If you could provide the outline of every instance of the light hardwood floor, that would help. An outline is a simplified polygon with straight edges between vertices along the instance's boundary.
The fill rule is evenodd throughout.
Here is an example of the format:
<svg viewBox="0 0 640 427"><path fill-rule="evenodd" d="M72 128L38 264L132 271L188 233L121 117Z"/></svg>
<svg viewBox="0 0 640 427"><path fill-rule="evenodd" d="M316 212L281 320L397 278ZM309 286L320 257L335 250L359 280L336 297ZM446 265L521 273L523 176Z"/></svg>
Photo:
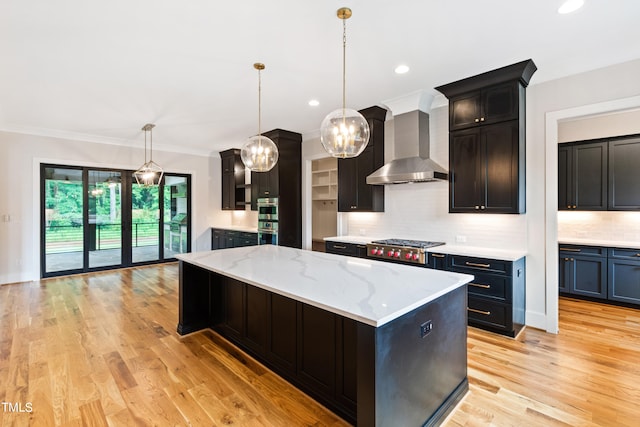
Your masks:
<svg viewBox="0 0 640 427"><path fill-rule="evenodd" d="M0 403L0 426L192 425L197 426L345 426L345 422L209 331L179 337L175 331L177 320L177 264L162 265L0 286ZM514 340L469 327L468 343L470 392L444 424L448 426L640 426L640 311L566 299L560 299L560 334L554 335L528 328Z"/></svg>

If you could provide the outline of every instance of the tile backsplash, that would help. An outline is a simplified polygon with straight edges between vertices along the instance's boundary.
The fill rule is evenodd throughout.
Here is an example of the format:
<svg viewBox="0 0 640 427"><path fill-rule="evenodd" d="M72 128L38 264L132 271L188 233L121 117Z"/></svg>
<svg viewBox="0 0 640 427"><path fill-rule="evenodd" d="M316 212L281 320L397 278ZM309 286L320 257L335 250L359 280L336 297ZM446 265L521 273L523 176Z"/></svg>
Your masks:
<svg viewBox="0 0 640 427"><path fill-rule="evenodd" d="M558 213L558 235L559 239L566 238L571 238L618 241L625 242L640 242L640 212L594 211L575 211L569 212L562 211Z"/></svg>

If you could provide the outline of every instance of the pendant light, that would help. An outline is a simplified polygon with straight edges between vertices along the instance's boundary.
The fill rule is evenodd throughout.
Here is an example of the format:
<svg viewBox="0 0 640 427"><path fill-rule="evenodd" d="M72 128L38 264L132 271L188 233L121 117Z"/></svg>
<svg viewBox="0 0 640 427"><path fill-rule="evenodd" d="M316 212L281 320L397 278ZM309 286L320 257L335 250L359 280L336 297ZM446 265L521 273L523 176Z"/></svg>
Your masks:
<svg viewBox="0 0 640 427"><path fill-rule="evenodd" d="M142 129L145 133L145 163L137 170L134 173L135 178L138 185L151 186L158 185L161 181L164 173L162 168L158 164L153 161L153 143L152 130L155 126L155 124L145 124ZM147 131L150 135L150 144L149 159L147 162Z"/></svg>
<svg viewBox="0 0 640 427"><path fill-rule="evenodd" d="M346 108L346 20L352 16L352 11L348 8L344 7L337 10L337 15L343 22L343 64L342 75L343 79L342 104L342 108L329 113L322 122L320 130L321 142L324 148L331 156L339 158L348 158L358 156L365 148L369 140L370 129L367 121L360 113L354 110Z"/></svg>
<svg viewBox="0 0 640 427"><path fill-rule="evenodd" d="M261 134L261 71L265 69L265 65L261 63L256 63L252 66L258 71L258 131L257 135L251 137L246 141L241 150L241 158L245 166L254 172L266 172L272 169L277 163L279 155L277 146L271 139Z"/></svg>

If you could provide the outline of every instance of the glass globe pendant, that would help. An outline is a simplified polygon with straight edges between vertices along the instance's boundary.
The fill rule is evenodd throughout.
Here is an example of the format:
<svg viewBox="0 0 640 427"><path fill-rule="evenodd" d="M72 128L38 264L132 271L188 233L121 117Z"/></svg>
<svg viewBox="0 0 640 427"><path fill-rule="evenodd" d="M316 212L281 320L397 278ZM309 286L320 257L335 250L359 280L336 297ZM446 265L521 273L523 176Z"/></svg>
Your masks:
<svg viewBox="0 0 640 427"><path fill-rule="evenodd" d="M358 112L354 110L346 108L346 65L346 19L351 18L352 12L350 9L345 7L338 10L337 15L343 22L343 104L342 108L335 110L327 115L321 123L320 134L321 142L324 148L331 156L339 158L346 158L355 157L362 153L369 141L370 131L367 120Z"/></svg>
<svg viewBox="0 0 640 427"><path fill-rule="evenodd" d="M258 134L249 138L241 148L241 158L245 166L252 171L257 172L266 172L272 169L277 163L279 155L278 149L275 143L269 138L261 134L261 77L260 73L266 66L261 63L255 63L254 67L258 72L259 79L258 92Z"/></svg>

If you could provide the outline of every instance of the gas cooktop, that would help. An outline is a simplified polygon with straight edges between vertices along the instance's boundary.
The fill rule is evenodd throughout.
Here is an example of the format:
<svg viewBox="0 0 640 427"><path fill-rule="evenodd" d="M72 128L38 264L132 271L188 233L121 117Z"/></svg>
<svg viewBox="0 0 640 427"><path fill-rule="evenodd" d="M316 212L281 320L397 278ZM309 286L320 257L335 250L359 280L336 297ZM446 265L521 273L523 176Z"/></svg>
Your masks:
<svg viewBox="0 0 640 427"><path fill-rule="evenodd" d="M398 239L386 239L373 241L370 243L384 245L405 247L420 248L424 249L436 246L444 245L444 242L422 241L418 240Z"/></svg>
<svg viewBox="0 0 640 427"><path fill-rule="evenodd" d="M426 250L428 248L446 244L443 242L438 242L402 239L388 239L373 241L367 245L367 256L389 261L422 265L426 265L427 261Z"/></svg>

